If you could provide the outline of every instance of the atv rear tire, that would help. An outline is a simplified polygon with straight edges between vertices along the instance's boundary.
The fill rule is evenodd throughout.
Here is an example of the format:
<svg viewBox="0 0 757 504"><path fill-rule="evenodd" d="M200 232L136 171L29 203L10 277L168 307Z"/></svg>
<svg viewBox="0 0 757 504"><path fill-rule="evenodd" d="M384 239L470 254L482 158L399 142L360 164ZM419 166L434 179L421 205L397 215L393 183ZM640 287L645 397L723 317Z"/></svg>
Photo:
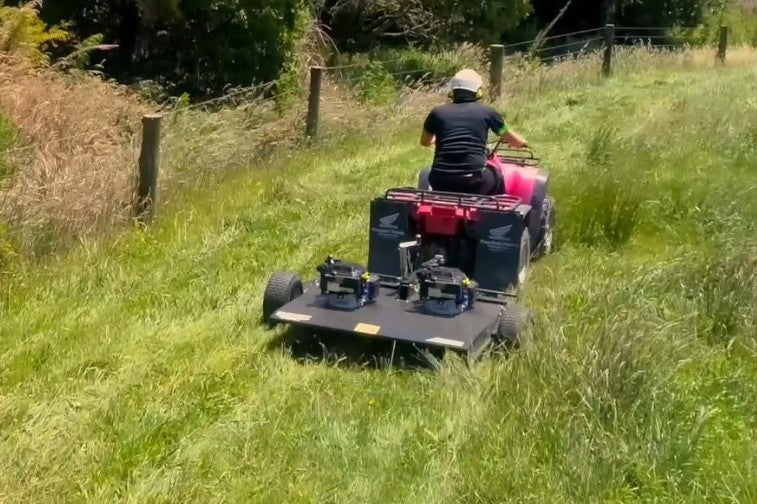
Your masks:
<svg viewBox="0 0 757 504"><path fill-rule="evenodd" d="M263 318L265 322L271 323L271 317L274 313L294 299L303 294L303 285L301 280L298 275L290 272L276 272L270 278L264 293L263 300Z"/></svg>
<svg viewBox="0 0 757 504"><path fill-rule="evenodd" d="M531 321L531 314L526 308L514 303L508 303L501 312L496 335L495 336L495 343L508 349L513 348L518 346L520 342L520 336L527 328Z"/></svg>
<svg viewBox="0 0 757 504"><path fill-rule="evenodd" d="M535 257L542 257L550 254L554 248L554 236L556 221L556 203L554 198L547 196L544 201L541 220L537 236Z"/></svg>
<svg viewBox="0 0 757 504"><path fill-rule="evenodd" d="M431 191L430 180L429 181L430 175L430 169L424 169L420 171L418 179L418 189L424 191Z"/></svg>
<svg viewBox="0 0 757 504"><path fill-rule="evenodd" d="M523 232L520 245L520 251L519 253L520 257L518 269L517 284L516 289L520 289L524 287L527 281L531 262L531 249L530 234L527 228Z"/></svg>

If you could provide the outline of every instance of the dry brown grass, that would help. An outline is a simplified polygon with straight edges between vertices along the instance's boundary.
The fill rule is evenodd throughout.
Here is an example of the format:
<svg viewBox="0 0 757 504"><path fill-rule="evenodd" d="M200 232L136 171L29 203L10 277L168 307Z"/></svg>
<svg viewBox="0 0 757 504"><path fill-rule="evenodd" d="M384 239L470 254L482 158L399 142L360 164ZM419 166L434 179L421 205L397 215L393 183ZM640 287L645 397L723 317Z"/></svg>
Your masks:
<svg viewBox="0 0 757 504"><path fill-rule="evenodd" d="M0 186L0 223L7 222L26 251L41 251L41 245L56 244L127 222L133 195L140 128L139 119L150 107L122 88L93 77L70 77L48 70L35 68L9 57L0 57L0 114L9 116L18 127L25 150L11 154L18 171ZM304 141L306 101L302 95L293 100L294 105L282 113L273 102L257 99L211 112L194 108L167 115L164 121L160 191L161 206L188 188L204 188L231 172L250 169L270 155L285 152ZM404 89L394 105L370 106L360 101L347 87L327 78L324 86L321 114L321 135L324 142L344 136L371 136L379 123L383 130L410 122L420 125L429 108L447 100L438 83L419 89ZM600 55L596 54L551 66L509 62L505 69L506 102L529 100L547 88L569 90L600 81ZM712 48L664 54L644 48L618 49L615 71L617 77L656 68L683 67L695 70L716 65ZM757 53L752 49L729 49L728 65L755 65Z"/></svg>
<svg viewBox="0 0 757 504"><path fill-rule="evenodd" d="M0 113L9 117L18 128L23 149L9 153L16 171L0 189L0 218L11 225L24 248L33 251L50 244L52 240L81 236L126 220L132 197L140 117L148 107L123 89L93 77L69 77L51 70L36 68L18 59L5 55L0 58Z"/></svg>
<svg viewBox="0 0 757 504"><path fill-rule="evenodd" d="M308 143L305 134L307 99L304 95L292 100L292 106L283 111L277 109L273 101L257 99L211 112L194 109L169 114L164 121L161 169L161 205L168 203L189 188L203 188L229 174L254 167L270 157ZM444 95L433 92L431 86L415 89L408 88L401 91L394 105L369 105L357 98L354 93L338 82L326 78L323 83L318 143L326 145L347 136L368 136L375 131L376 123L387 129L410 118L414 121L431 106L445 101Z"/></svg>

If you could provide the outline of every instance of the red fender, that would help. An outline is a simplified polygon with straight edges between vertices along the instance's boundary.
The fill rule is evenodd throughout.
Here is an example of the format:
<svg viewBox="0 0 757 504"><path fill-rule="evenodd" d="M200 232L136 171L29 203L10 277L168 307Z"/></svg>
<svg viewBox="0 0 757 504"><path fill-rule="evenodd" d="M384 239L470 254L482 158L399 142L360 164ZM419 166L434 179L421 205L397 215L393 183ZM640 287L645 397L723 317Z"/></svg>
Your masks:
<svg viewBox="0 0 757 504"><path fill-rule="evenodd" d="M525 203L531 202L537 182L539 174L539 170L534 167L503 161L497 156L489 159L487 165L500 173L505 183L505 194L511 196L518 197Z"/></svg>

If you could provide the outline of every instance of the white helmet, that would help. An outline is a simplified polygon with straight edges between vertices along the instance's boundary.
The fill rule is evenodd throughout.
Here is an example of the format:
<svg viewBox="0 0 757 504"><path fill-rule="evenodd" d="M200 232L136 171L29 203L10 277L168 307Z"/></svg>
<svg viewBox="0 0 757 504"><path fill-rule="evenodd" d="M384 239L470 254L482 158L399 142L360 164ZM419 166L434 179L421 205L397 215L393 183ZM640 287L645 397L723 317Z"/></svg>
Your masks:
<svg viewBox="0 0 757 504"><path fill-rule="evenodd" d="M469 69L465 69L458 72L451 80L451 90L465 90L477 93L483 88L483 79L475 70Z"/></svg>

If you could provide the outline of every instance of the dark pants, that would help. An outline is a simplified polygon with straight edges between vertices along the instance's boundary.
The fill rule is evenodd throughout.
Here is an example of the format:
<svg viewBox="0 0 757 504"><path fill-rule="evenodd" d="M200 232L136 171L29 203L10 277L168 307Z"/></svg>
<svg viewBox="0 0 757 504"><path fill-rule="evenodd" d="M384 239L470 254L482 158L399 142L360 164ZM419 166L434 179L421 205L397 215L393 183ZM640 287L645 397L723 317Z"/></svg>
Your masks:
<svg viewBox="0 0 757 504"><path fill-rule="evenodd" d="M495 195L504 193L503 182L497 172L487 167L480 171L468 174L466 173L462 174L443 172L432 169L430 173L429 180L430 184L434 191L451 192L482 195Z"/></svg>

